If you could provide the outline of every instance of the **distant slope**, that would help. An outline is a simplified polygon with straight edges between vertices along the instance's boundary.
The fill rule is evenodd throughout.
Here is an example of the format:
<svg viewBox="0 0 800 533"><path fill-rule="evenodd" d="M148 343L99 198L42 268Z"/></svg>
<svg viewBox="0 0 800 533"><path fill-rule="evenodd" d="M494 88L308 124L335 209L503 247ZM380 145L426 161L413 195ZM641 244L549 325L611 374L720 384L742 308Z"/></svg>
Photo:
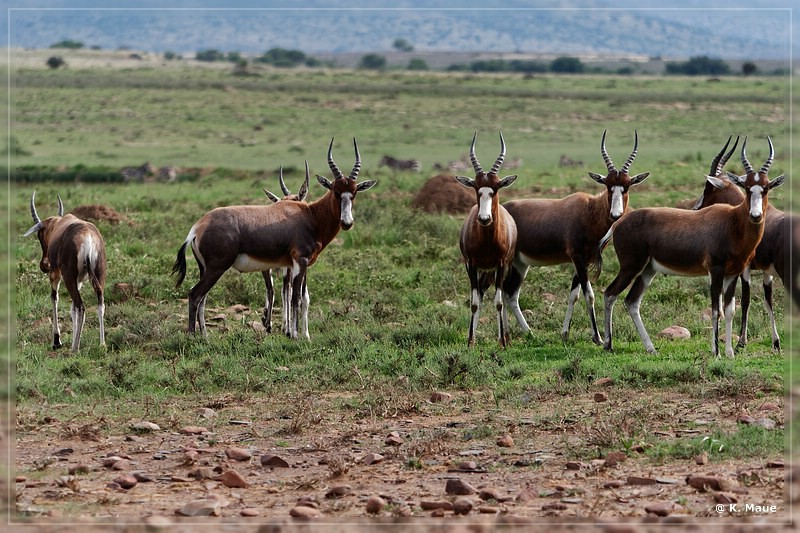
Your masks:
<svg viewBox="0 0 800 533"><path fill-rule="evenodd" d="M318 6L347 6L349 1L302 2L311 9L241 9L256 4L240 0L227 2L227 9L206 10L195 7L214 2L172 2L189 9L151 9L157 2L143 0L134 4L146 9L132 10L12 10L10 25L10 44L15 47L44 48L66 38L107 49L123 47L159 52L170 50L185 54L207 49L260 53L272 47L299 49L307 53L391 51L396 38L403 38L420 51L477 51L567 54L624 54L681 58L702 55L728 59L788 59L790 52L790 21L787 10L689 9L699 3L686 0L670 3L680 9L564 9L565 2L550 2L561 9L517 9L531 2L502 2L503 9L468 9L486 2L460 2L466 9L416 9L420 5L437 5L433 2L400 1L390 4L405 10L322 9ZM66 0L55 0L39 3L56 9L71 4ZM82 6L102 5L108 2L88 0ZM290 2L265 2L269 5L291 7ZM637 4L646 7L653 2L643 0ZM755 0L748 5L770 5ZM114 7L126 6L125 2L117 2Z"/></svg>

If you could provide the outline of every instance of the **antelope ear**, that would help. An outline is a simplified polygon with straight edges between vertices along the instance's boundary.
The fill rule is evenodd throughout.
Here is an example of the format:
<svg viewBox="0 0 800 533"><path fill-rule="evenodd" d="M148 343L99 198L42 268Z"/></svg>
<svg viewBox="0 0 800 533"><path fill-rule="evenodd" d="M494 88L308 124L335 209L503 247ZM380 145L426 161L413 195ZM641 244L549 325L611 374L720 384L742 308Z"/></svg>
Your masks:
<svg viewBox="0 0 800 533"><path fill-rule="evenodd" d="M507 187L514 183L517 178L517 175L509 175L511 176L504 177L500 182L498 189L501 188Z"/></svg>
<svg viewBox="0 0 800 533"><path fill-rule="evenodd" d="M309 181L307 176L305 180L303 183L298 192L298 200L300 201L304 201L309 191Z"/></svg>
<svg viewBox="0 0 800 533"><path fill-rule="evenodd" d="M701 195L691 208L691 210L700 210L703 204L705 197L704 195Z"/></svg>
<svg viewBox="0 0 800 533"><path fill-rule="evenodd" d="M326 178L322 176L318 175L316 175L317 181L325 188L329 190L332 190L332 185L330 181Z"/></svg>
<svg viewBox="0 0 800 533"><path fill-rule="evenodd" d="M726 174L729 180L736 185L742 188L744 188L745 181L746 179L746 175L741 177L726 170Z"/></svg>
<svg viewBox="0 0 800 533"><path fill-rule="evenodd" d="M471 178L463 176L454 176L454 177L459 183L468 188L474 188L475 181Z"/></svg>
<svg viewBox="0 0 800 533"><path fill-rule="evenodd" d="M41 222L37 222L37 223L24 233L23 236L26 237L33 233L37 231L42 228Z"/></svg>
<svg viewBox="0 0 800 533"><path fill-rule="evenodd" d="M375 185L377 184L377 180L367 180L357 184L356 191L358 192L365 191L371 188Z"/></svg>
<svg viewBox="0 0 800 533"><path fill-rule="evenodd" d="M591 178L592 179L598 183L604 185L605 183L606 178L605 177L598 174L592 172L588 172L588 174Z"/></svg>
<svg viewBox="0 0 800 533"><path fill-rule="evenodd" d="M641 183L646 180L650 173L649 172L645 172L634 176L631 179L631 186L637 185Z"/></svg>
<svg viewBox="0 0 800 533"><path fill-rule="evenodd" d="M769 190L780 186L784 183L785 179L785 175L780 175L769 182L768 189Z"/></svg>
<svg viewBox="0 0 800 533"><path fill-rule="evenodd" d="M275 203L279 202L281 200L277 196L266 189L263 189L263 191L270 200Z"/></svg>
<svg viewBox="0 0 800 533"><path fill-rule="evenodd" d="M721 179L713 176L706 176L706 181L710 184L715 188L718 189L722 189L726 187L725 181Z"/></svg>

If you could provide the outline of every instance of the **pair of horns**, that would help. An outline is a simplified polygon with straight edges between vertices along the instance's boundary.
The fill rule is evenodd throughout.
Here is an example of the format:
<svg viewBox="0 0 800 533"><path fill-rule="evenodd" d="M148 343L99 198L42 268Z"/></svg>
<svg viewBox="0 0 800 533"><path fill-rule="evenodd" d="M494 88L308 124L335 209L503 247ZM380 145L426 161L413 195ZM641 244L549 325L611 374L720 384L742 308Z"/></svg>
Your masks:
<svg viewBox="0 0 800 533"><path fill-rule="evenodd" d="M283 168L281 164L279 172L279 180L280 186L284 196L288 196L292 194L286 185L284 181L283 172ZM308 181L310 177L308 161L306 159L305 164L305 180Z"/></svg>
<svg viewBox="0 0 800 533"><path fill-rule="evenodd" d="M491 174L497 174L503 163L506 153L506 146L501 131L500 133L501 151L493 166L491 168L489 172ZM476 156L475 151L477 132L476 131L473 137L470 150L470 160L477 175L484 172Z"/></svg>
<svg viewBox="0 0 800 533"><path fill-rule="evenodd" d="M344 176L335 163L332 154L332 148L334 139L332 138L329 146L328 155L328 163L330 168L334 175L335 179L343 179ZM360 171L361 165L361 161L356 139L354 138L355 164L348 178L351 179L356 179Z"/></svg>
<svg viewBox="0 0 800 533"><path fill-rule="evenodd" d="M601 153L605 163L609 172L613 172L617 170L606 149L605 145L605 141L607 130L604 130L601 142ZM635 142L633 150L623 166L619 171L621 173L627 173L636 157L638 148L638 131L635 130Z"/></svg>
<svg viewBox="0 0 800 533"><path fill-rule="evenodd" d="M759 173L767 173L774 159L774 148L770 137L768 135L769 155L765 162L759 171ZM741 157L742 163L747 174L753 173L755 172L746 155L746 149L747 137L745 137L742 148Z"/></svg>
<svg viewBox="0 0 800 533"><path fill-rule="evenodd" d="M31 198L30 207L32 217L34 222L40 225L41 220L36 210L35 205L35 191L34 191ZM62 200L58 194L58 216L60 217L64 215L64 209Z"/></svg>
<svg viewBox="0 0 800 533"><path fill-rule="evenodd" d="M719 174L733 153L739 141L739 136L738 136L733 146L726 155L725 152L732 138L732 134L726 143L726 144L712 162L709 175L714 177Z"/></svg>

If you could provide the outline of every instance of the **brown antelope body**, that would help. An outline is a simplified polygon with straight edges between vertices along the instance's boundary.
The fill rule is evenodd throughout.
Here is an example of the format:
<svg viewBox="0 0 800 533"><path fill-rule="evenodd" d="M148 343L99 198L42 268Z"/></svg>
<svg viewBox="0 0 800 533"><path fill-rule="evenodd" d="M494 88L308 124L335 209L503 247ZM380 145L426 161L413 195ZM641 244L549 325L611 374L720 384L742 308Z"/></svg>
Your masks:
<svg viewBox="0 0 800 533"><path fill-rule="evenodd" d="M31 214L35 223L23 236L27 236L36 231L42 250L41 271L49 274L51 289L53 336L52 348L62 347L57 308L59 299L58 292L62 279L72 299L71 312L73 337L71 350L75 352L79 350L82 331L85 319L85 308L80 293L82 283L89 280L96 295L98 303L97 308L99 323L100 344L105 346L104 327L104 288L106 276L106 259L104 241L99 231L92 223L81 220L71 214L64 215L63 204L59 196L58 215L41 220L35 209L35 190L30 201Z"/></svg>
<svg viewBox="0 0 800 533"><path fill-rule="evenodd" d="M741 275L742 287L741 303L742 313L741 327L737 347L741 348L746 345L748 338L748 320L750 301L750 274L753 269L763 271L763 286L765 306L770 320L773 350L779 351L781 346L774 313L772 282L775 275L780 278L796 305L800 308L800 289L797 282L797 276L790 273L789 268L790 253L795 257L800 257L800 249L791 238L792 228L800 228L800 220L796 217L789 215L769 204L764 215L764 233L750 264ZM711 174L719 178L713 182L707 180L702 195L692 209L701 209L716 204L738 205L745 200L745 195L726 176L722 170L723 163L717 166L714 161Z"/></svg>
<svg viewBox="0 0 800 533"><path fill-rule="evenodd" d="M505 299L503 295L503 282L513 259L517 236L517 228L513 219L499 203L498 191L510 185L517 179L516 175L499 178L497 174L502 164L507 150L501 133L501 151L495 163L488 173L484 172L475 154L476 133L472 141L470 156L476 175L474 179L462 176L455 176L456 180L464 186L476 190L477 204L472 208L463 225L460 236L460 248L465 261L471 289L471 318L468 336L468 345L474 344L483 295L490 281L488 276L494 274L495 296L494 302L497 311L498 329L498 339L501 345L505 347L509 341L507 314L505 310Z"/></svg>
<svg viewBox="0 0 800 533"><path fill-rule="evenodd" d="M328 151L328 162L335 178L332 182L318 174L317 181L329 191L322 198L309 204L294 201L280 202L266 206L233 206L214 209L199 219L192 227L178 253L173 272L179 275L176 286L180 285L186 274L185 249L190 245L200 270L200 280L189 290L189 311L188 332L193 334L198 323L202 334L206 334L204 310L208 293L225 271L232 267L241 272L260 272L275 268L288 268L292 289L290 322L292 338L298 338L298 322L306 272L341 229L348 230L353 226L352 204L357 193L371 188L377 181L371 180L356 183L361 164L357 145L354 138L356 162L349 176L344 176L334 162L332 155L333 138Z"/></svg>
<svg viewBox="0 0 800 533"><path fill-rule="evenodd" d="M512 269L506 280L504 288L510 308L523 331L531 331L519 307L520 289L530 267L547 266L572 262L575 272L572 282L567 311L561 334L564 341L568 337L574 305L579 296L579 291L583 292L592 329L592 340L597 344L602 343L594 312L594 294L589 278L589 266L598 244L613 222L621 217L627 209L629 187L642 183L650 173L642 173L632 177L627 173L637 154L639 133L635 133L635 148L621 169L616 168L605 148L605 130L601 142L601 153L607 166L607 176L589 173L593 180L606 187L606 191L595 195L579 192L561 199L529 199L508 201L502 205L515 220L518 230L516 252Z"/></svg>
<svg viewBox="0 0 800 533"><path fill-rule="evenodd" d="M719 204L695 211L671 208L646 208L633 211L614 224L599 244L596 260L601 261L600 253L613 236L616 251L620 264L620 271L604 292L605 320L605 350L612 350L612 314L614 304L619 294L633 283L625 299L626 307L648 352L655 353L655 349L642 322L639 309L643 295L657 273L685 276L709 276L712 312L712 353L719 357L718 336L720 305L723 295L726 321L726 355L733 357L731 337L732 319L735 305L732 284L751 261L764 232L764 215L768 207L768 192L783 183L783 175L770 181L767 175L773 156L772 144L770 139L770 156L758 172L754 171L746 159L746 137L742 147L742 160L748 173L741 177L729 174L729 178L745 191L745 200L736 206ZM709 176L709 180L717 180L715 176Z"/></svg>

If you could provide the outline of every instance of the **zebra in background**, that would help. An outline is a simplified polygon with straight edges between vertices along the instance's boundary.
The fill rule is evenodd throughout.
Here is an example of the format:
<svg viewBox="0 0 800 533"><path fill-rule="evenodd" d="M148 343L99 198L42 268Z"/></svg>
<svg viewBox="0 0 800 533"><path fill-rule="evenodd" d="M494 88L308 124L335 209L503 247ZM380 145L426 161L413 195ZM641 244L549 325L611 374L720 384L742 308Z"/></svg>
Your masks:
<svg viewBox="0 0 800 533"><path fill-rule="evenodd" d="M141 182L154 173L154 167L148 162L146 162L139 167L125 167L121 170L121 174L125 183L132 182Z"/></svg>
<svg viewBox="0 0 800 533"><path fill-rule="evenodd" d="M177 169L173 166L165 166L158 169L157 179L162 182L171 183L175 181L177 177Z"/></svg>
<svg viewBox="0 0 800 533"><path fill-rule="evenodd" d="M405 160L399 160L385 154L378 164L378 167L387 166L393 170L400 171L410 171L419 172L423 169L420 161L415 159Z"/></svg>

